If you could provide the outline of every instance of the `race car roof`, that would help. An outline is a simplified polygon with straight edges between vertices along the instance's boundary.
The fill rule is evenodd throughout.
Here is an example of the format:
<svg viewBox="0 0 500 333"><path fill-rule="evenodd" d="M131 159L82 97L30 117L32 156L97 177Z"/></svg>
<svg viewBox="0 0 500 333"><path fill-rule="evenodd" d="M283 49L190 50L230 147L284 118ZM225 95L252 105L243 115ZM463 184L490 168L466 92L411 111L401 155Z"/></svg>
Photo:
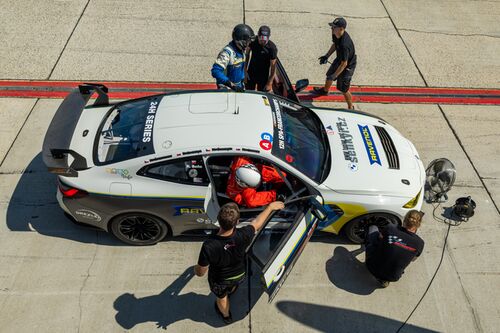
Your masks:
<svg viewBox="0 0 500 333"><path fill-rule="evenodd" d="M204 92L173 94L164 96L159 105L154 123L154 130L153 137L154 147L157 157L169 154L202 149L235 148L243 148L257 150L270 153L270 147L261 147L261 142L266 133L273 133L273 119L269 100L265 95L257 93L236 93L229 91L222 91L218 92Z"/></svg>

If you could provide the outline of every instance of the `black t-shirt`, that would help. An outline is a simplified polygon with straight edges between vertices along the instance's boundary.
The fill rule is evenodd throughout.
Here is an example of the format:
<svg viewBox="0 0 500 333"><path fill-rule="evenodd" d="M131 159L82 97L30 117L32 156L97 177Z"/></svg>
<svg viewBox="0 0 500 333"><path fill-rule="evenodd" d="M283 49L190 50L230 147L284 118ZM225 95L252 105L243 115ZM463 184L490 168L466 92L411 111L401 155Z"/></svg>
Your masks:
<svg viewBox="0 0 500 333"><path fill-rule="evenodd" d="M232 235L225 237L214 235L203 243L198 260L198 265L203 266L209 265L209 270L208 277L213 281L222 281L240 275L245 272L245 250L250 244L255 234L255 230L253 226L249 225L244 227L235 229Z"/></svg>
<svg viewBox="0 0 500 333"><path fill-rule="evenodd" d="M252 53L251 58L248 69L249 74L252 80L252 76L257 77L261 77L268 78L271 60L277 59L277 55L278 51L276 46L273 42L269 40L265 46L261 46L257 40L250 43L250 48Z"/></svg>
<svg viewBox="0 0 500 333"><path fill-rule="evenodd" d="M355 48L352 40L347 32L344 32L342 36L338 38L332 34L332 41L335 45L336 49L336 57L335 62L347 61L347 68L354 68L356 65L356 58Z"/></svg>
<svg viewBox="0 0 500 333"><path fill-rule="evenodd" d="M368 256L368 248L366 262L367 267L374 276L382 280L391 281L397 281L404 272L404 270L414 258L420 256L424 247L424 241L417 235L400 226L391 224L380 230L383 239L378 238L375 243L368 246L375 246Z"/></svg>

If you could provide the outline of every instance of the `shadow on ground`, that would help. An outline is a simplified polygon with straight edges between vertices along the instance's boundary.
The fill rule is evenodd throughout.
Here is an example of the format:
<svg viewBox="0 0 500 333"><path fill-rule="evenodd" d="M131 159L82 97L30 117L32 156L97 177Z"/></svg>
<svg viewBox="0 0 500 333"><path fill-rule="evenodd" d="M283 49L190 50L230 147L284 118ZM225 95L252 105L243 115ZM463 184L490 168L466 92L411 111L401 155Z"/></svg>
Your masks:
<svg viewBox="0 0 500 333"><path fill-rule="evenodd" d="M155 322L157 327L165 329L176 322L187 319L197 322L204 323L214 328L225 326L224 322L217 315L214 308L215 296L209 292L208 281L206 285L206 293L200 294L189 292L182 294L182 290L194 276L193 267L189 267L171 284L159 294L140 298L130 293L126 293L118 297L113 304L114 308L117 312L115 316L116 321L123 329L131 329L136 325L148 322ZM257 274L244 281L230 299L233 322L243 320L262 295Z"/></svg>
<svg viewBox="0 0 500 333"><path fill-rule="evenodd" d="M369 295L376 289L380 287L380 285L367 269L364 263L357 259L356 257L364 251L363 248L357 250L351 251L342 246L336 246L333 255L326 263L325 268L329 279L336 287L358 295Z"/></svg>
<svg viewBox="0 0 500 333"><path fill-rule="evenodd" d="M290 301L281 301L276 304L279 311L280 311L292 319L321 332L349 333L354 332L395 332L401 326L402 322L388 318L368 313L346 309L328 306L300 302ZM433 330L428 329L408 324L401 331L405 333L423 333L438 332Z"/></svg>
<svg viewBox="0 0 500 333"><path fill-rule="evenodd" d="M65 216L56 199L56 176L47 172L47 169L43 162L41 153L38 153L22 173L21 177L17 183L9 202L7 209L6 223L8 228L12 231L31 232L35 231L42 235L53 237L63 238L84 243L97 243L101 245L108 245L119 246L124 245L109 234L93 229L80 226L75 224ZM12 170L12 174L18 173ZM100 233L98 238L97 232Z"/></svg>

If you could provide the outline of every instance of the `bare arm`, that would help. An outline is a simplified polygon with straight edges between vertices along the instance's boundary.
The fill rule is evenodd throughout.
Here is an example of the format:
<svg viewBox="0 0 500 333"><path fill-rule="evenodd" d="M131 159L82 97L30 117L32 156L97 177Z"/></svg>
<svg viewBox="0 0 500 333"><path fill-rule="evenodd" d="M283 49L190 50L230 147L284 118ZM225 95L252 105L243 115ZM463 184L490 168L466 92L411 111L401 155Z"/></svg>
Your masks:
<svg viewBox="0 0 500 333"><path fill-rule="evenodd" d="M201 266L197 264L197 265L194 266L194 271L195 275L201 277L205 275L208 270L208 267L210 266Z"/></svg>
<svg viewBox="0 0 500 333"><path fill-rule="evenodd" d="M255 231L259 231L269 216L273 211L283 209L284 207L284 203L280 201L276 201L269 204L250 224L254 227Z"/></svg>
<svg viewBox="0 0 500 333"><path fill-rule="evenodd" d="M265 89L267 91L271 91L272 89L272 85L276 72L276 67L277 59L273 59L270 63L270 72L269 76Z"/></svg>
<svg viewBox="0 0 500 333"><path fill-rule="evenodd" d="M333 42L330 48L326 54L327 57L331 56L335 51L336 49L336 47L334 43Z"/></svg>

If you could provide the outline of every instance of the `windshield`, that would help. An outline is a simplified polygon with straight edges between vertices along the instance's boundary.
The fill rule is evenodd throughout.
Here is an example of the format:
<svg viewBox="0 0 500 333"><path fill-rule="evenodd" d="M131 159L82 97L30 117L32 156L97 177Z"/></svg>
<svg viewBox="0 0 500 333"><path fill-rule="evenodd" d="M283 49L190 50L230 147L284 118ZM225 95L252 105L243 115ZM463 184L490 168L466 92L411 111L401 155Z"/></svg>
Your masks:
<svg viewBox="0 0 500 333"><path fill-rule="evenodd" d="M318 183L322 182L330 167L329 152L329 147L323 127L318 117L310 110L301 106L273 97L271 105L273 114L274 132L272 151L274 155L287 163L306 175Z"/></svg>
<svg viewBox="0 0 500 333"><path fill-rule="evenodd" d="M153 130L156 112L162 96L155 96L118 104L104 120L98 139L97 150L97 156L98 162L105 164L114 163L154 153L153 140Z"/></svg>

